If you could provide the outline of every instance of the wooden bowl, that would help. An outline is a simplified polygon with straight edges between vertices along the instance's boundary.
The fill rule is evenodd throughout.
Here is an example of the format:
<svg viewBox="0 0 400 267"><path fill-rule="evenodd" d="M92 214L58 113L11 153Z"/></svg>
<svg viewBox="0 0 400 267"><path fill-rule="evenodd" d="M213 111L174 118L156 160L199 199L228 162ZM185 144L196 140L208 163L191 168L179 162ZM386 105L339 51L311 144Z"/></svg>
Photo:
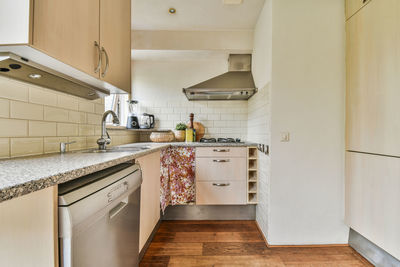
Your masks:
<svg viewBox="0 0 400 267"><path fill-rule="evenodd" d="M175 137L174 133L172 131L164 132L159 132L155 131L150 134L150 140L153 142L170 142L174 141Z"/></svg>
<svg viewBox="0 0 400 267"><path fill-rule="evenodd" d="M185 130L175 130L174 132L175 140L178 142L184 142L186 137L185 134Z"/></svg>

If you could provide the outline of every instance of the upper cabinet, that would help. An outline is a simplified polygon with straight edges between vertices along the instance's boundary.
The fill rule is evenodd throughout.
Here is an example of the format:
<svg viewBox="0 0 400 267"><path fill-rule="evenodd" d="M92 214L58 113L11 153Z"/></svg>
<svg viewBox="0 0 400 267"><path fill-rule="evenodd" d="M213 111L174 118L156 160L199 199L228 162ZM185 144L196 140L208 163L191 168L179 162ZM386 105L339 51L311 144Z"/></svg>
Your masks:
<svg viewBox="0 0 400 267"><path fill-rule="evenodd" d="M400 6L400 0L373 0L350 19L346 22L347 32L347 119L347 140L346 150L374 153L387 155L400 156L400 107L399 103L400 95Z"/></svg>
<svg viewBox="0 0 400 267"><path fill-rule="evenodd" d="M348 19L361 9L364 5L368 4L371 0L346 0L346 19Z"/></svg>
<svg viewBox="0 0 400 267"><path fill-rule="evenodd" d="M100 42L102 54L102 62L101 79L102 79L130 93L131 83L131 17L130 13L131 9L131 0L100 0Z"/></svg>
<svg viewBox="0 0 400 267"><path fill-rule="evenodd" d="M33 0L2 0L0 4L0 22L7 26L0 29L0 51L11 52L79 80L114 93L131 92L131 40L130 36L131 28L131 0L125 0Z"/></svg>
<svg viewBox="0 0 400 267"><path fill-rule="evenodd" d="M32 46L63 62L68 64L84 72L97 78L100 78L100 68L96 70L96 68L100 63L100 37L99 33L100 21L100 5L99 0L61 0L56 1L52 0L35 0L34 3L33 31Z"/></svg>

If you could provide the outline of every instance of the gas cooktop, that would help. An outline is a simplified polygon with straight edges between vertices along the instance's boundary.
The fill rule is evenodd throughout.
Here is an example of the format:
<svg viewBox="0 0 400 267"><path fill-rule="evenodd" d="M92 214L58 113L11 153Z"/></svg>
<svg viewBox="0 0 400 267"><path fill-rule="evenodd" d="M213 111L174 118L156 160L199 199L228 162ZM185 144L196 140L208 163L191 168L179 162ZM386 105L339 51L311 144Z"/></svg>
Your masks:
<svg viewBox="0 0 400 267"><path fill-rule="evenodd" d="M201 137L200 142L205 143L241 143L241 140L238 138L234 139L234 138L202 138Z"/></svg>

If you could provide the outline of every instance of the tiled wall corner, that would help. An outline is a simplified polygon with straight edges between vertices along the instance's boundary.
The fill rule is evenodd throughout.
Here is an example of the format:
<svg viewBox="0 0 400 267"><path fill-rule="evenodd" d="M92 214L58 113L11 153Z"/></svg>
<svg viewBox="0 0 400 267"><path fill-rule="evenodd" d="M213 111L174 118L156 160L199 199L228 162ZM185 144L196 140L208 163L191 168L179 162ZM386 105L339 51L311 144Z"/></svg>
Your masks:
<svg viewBox="0 0 400 267"><path fill-rule="evenodd" d="M268 83L266 86L260 89L258 93L251 98L248 103L248 116L247 133L249 141L270 145L270 132L271 126L270 122L271 118L270 103L270 87ZM258 151L259 166L258 173L259 177L258 200L258 204L256 208L256 218L259 225L265 236L267 236L268 230L269 199L270 177L270 157Z"/></svg>

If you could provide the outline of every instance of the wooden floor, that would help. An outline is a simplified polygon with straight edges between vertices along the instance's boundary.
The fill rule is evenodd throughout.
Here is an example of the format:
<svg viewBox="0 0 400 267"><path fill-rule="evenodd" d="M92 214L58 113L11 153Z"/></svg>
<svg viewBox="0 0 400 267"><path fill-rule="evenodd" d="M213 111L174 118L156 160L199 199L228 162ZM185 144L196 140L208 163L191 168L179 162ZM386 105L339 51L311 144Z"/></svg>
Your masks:
<svg viewBox="0 0 400 267"><path fill-rule="evenodd" d="M304 248L267 248L261 235L254 221L163 221L140 264L141 267L150 266L160 267L165 266L183 267L194 266L303 266L309 267L320 266L372 266L350 247L326 247Z"/></svg>

